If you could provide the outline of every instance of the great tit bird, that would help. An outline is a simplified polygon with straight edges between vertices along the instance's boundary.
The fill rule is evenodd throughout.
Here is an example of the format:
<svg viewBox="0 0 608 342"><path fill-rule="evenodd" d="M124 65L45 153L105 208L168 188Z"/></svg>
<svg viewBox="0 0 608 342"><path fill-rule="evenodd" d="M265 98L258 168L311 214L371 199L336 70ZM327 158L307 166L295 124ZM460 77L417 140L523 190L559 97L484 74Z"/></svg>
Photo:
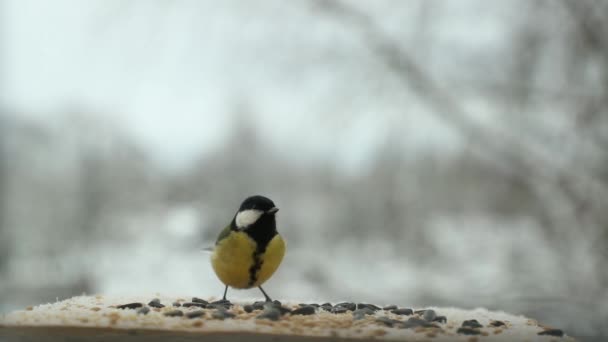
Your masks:
<svg viewBox="0 0 608 342"><path fill-rule="evenodd" d="M226 296L229 286L238 289L246 289L257 287L261 290L265 297L266 301L272 301L260 285L271 277L282 261L285 251L285 242L277 232L275 214L279 210L271 200L262 196L252 196L245 199L230 223L218 236L211 257L212 266L217 276L226 285L222 300L226 300Z"/></svg>

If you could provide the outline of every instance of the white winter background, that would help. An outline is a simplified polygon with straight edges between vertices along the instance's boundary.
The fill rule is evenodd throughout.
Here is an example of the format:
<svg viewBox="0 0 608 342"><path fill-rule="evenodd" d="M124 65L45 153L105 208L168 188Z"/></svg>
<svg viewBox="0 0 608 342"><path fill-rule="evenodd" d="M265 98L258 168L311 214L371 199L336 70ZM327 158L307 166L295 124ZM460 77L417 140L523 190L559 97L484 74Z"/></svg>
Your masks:
<svg viewBox="0 0 608 342"><path fill-rule="evenodd" d="M288 252L277 274L264 286L272 298L322 302L347 300L418 308L433 305L473 308L479 306L527 315L579 337L608 335L608 212L608 22L608 3L596 1L331 1L154 1L0 0L0 311L6 311L85 293L220 296L224 286L216 279L203 248L210 246L246 195L261 194L272 198L280 209L277 227L288 243ZM262 298L258 290L231 291L228 298Z"/></svg>

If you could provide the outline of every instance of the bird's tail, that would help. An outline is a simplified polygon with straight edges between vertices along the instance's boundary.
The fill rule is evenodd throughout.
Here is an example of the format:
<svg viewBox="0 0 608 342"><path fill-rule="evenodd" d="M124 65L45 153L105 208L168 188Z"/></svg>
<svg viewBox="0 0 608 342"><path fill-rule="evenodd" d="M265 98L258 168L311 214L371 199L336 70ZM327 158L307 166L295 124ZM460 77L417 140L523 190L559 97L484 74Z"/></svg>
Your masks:
<svg viewBox="0 0 608 342"><path fill-rule="evenodd" d="M214 250L215 246L207 246L209 247L205 247L201 249L202 252L207 253L212 253Z"/></svg>

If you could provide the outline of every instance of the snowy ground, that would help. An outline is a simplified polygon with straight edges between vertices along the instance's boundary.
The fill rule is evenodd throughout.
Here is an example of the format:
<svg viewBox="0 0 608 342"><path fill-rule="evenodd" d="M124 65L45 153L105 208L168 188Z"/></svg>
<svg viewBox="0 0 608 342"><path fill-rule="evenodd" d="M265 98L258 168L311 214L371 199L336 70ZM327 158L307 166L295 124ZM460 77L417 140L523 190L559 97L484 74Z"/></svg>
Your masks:
<svg viewBox="0 0 608 342"><path fill-rule="evenodd" d="M82 296L59 302L32 307L6 315L0 319L0 337L13 337L19 334L28 337L41 337L41 330L46 337L63 338L77 336L92 337L115 332L118 336L155 335L170 332L182 337L206 335L211 338L225 335L233 338L235 333L250 336L274 336L276 340L290 340L293 336L315 337L331 339L342 338L352 338L418 341L426 340L447 341L471 341L472 336L479 340L502 341L537 340L542 341L573 340L566 336L561 336L559 331L541 326L534 320L501 312L493 312L483 309L468 310L432 307L421 313L398 314L390 308L369 310L357 318L357 313L366 309L338 313L317 308L305 315L298 315L294 311L271 319L261 318L264 313L275 310L267 307L261 310L247 310L243 305L252 301L240 301L226 310L201 304L203 308L194 306L185 307L190 300L182 297L155 296L124 297L116 296ZM166 307L152 307L145 305L154 297ZM294 310L304 306L293 303L282 303L283 308ZM139 303L131 308L119 308L120 304ZM413 324L406 328L406 322ZM230 312L236 315L230 318Z"/></svg>

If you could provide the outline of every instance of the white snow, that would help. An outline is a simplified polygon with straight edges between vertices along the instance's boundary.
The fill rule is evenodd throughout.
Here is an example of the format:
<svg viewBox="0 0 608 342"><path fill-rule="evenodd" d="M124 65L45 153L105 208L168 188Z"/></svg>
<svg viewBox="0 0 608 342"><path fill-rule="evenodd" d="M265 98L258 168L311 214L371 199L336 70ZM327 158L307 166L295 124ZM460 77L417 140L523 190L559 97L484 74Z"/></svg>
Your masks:
<svg viewBox="0 0 608 342"><path fill-rule="evenodd" d="M351 312L337 315L320 310L313 316L295 316L285 315L277 322L260 320L255 318L259 311L248 314L243 311L242 305L253 301L239 301L229 310L237 314L236 319L216 320L211 318L210 309L203 318L165 317L162 312L178 309L186 313L200 308L171 307L171 303L178 301L189 301L189 297L166 296L157 293L147 296L81 296L62 301L42 305L10 313L0 318L0 337L3 333L3 328L28 330L37 327L105 328L116 330L133 329L155 331L159 330L206 334L211 333L229 333L240 332L257 334L299 335L325 337L360 338L371 338L416 341L420 340L449 341L469 341L471 336L456 333L464 320L475 319L484 326L477 338L481 340L498 341L509 341L530 340L549 341L561 339L553 336L539 336L537 333L544 330L537 322L523 316L518 316L499 311L491 311L481 308L470 310L452 308L430 307L439 315L447 317L447 323L438 324L440 329L402 329L394 327L388 327L376 321L377 317L386 316L395 319L406 320L408 316L398 316L381 310L361 320L352 320ZM116 309L116 305L137 302L146 304L153 298L158 298L166 307L156 311L152 310L146 315L138 314L136 309ZM488 325L494 320L499 320L506 323L506 327L492 327ZM282 304L292 308L298 305L294 302ZM569 336L562 339L572 341Z"/></svg>

